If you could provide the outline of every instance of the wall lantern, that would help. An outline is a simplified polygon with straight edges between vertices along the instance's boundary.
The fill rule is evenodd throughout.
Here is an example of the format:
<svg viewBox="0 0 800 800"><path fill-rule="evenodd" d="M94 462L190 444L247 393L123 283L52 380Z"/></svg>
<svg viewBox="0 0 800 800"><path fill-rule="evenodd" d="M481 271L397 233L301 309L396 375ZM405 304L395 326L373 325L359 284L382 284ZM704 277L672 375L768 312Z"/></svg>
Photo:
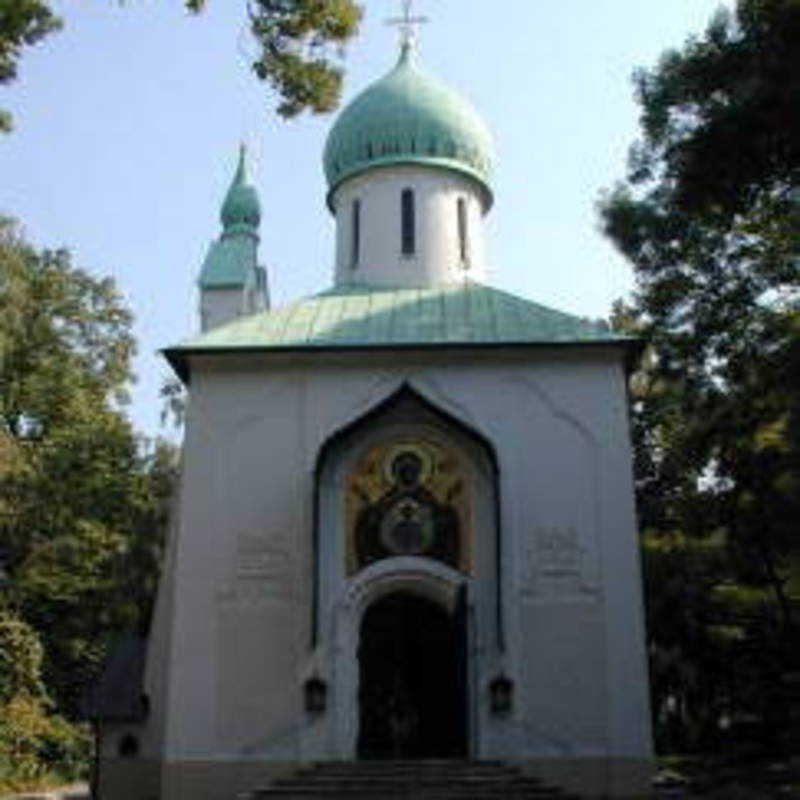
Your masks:
<svg viewBox="0 0 800 800"><path fill-rule="evenodd" d="M304 684L304 692L305 708L306 712L314 714L321 714L326 710L327 698L327 686L325 682L316 677L312 677Z"/></svg>
<svg viewBox="0 0 800 800"><path fill-rule="evenodd" d="M513 683L506 676L502 674L493 680L489 687L491 713L498 715L502 715L507 714L511 711L513 695Z"/></svg>

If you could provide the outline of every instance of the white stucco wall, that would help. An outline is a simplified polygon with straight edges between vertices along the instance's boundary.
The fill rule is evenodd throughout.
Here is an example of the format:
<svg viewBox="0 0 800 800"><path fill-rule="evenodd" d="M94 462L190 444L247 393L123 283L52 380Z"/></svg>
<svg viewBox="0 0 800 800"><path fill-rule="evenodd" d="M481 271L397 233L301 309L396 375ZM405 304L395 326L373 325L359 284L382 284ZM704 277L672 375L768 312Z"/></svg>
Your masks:
<svg viewBox="0 0 800 800"><path fill-rule="evenodd" d="M210 330L235 319L243 314L245 309L245 291L241 288L201 289L199 311L202 332Z"/></svg>
<svg viewBox="0 0 800 800"><path fill-rule="evenodd" d="M624 384L619 351L611 348L447 351L200 358L194 360L180 516L162 594L173 599L159 604L158 643L150 652L147 683L166 706L163 745L151 755L175 762L246 759L284 761L347 756L349 745L336 726L336 701L322 718L308 718L302 710L301 684L313 671L336 683L330 674L337 642L322 641L316 651L310 648L312 514L315 464L320 447L331 435L375 407L404 383L494 444L500 469L503 610L508 647L501 652L486 634L488 614L478 613L473 638L474 756L524 759L577 758L647 759L651 751L640 589ZM501 671L515 682L515 706L508 718L489 715L487 683ZM345 602L352 586L344 579L340 588L328 586L325 603ZM476 609L485 608L491 581L478 581L471 593Z"/></svg>
<svg viewBox="0 0 800 800"><path fill-rule="evenodd" d="M199 297L199 315L201 323L201 332L205 332L235 319L240 316L269 309L269 290L266 271L263 267L256 267L250 272L244 285L240 287L218 288L200 288Z"/></svg>
<svg viewBox="0 0 800 800"><path fill-rule="evenodd" d="M336 221L336 262L335 279L337 284L369 284L375 286L410 287L462 282L466 279L485 281L487 272L486 247L483 226L482 194L475 182L457 173L422 167L398 166L372 170L345 182L335 193L333 204ZM401 253L401 194L404 189L413 189L416 206L416 252L411 256ZM459 197L465 201L468 238L468 259L463 261L460 250L457 205ZM357 264L353 262L352 224L353 204L357 198L360 202L360 254Z"/></svg>

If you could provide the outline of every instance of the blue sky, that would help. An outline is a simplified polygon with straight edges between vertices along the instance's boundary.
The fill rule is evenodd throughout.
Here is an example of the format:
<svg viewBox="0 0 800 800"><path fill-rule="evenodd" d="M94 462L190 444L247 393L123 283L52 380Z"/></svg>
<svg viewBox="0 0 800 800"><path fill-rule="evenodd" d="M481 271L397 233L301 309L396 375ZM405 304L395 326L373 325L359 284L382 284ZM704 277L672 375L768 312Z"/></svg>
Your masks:
<svg viewBox="0 0 800 800"><path fill-rule="evenodd" d="M247 69L255 51L246 30L244 0L208 0L208 10L198 18L186 15L179 0L59 0L66 29L25 53L19 81L0 91L0 104L16 116L16 132L0 139L0 212L20 218L31 241L42 247L70 247L78 264L99 276L112 275L135 314L139 352L131 415L138 430L151 436L159 433L158 387L170 371L156 351L191 335L197 328L196 278L210 240L219 233L218 210L234 170L239 141L246 141L255 161L252 172L263 206L261 260L267 267L275 305L325 289L332 279L333 225L325 206L320 154L333 117L302 117L286 123L274 113L275 98ZM689 34L701 32L721 0L559 0L509 0L491 5L477 0L417 0L417 10L431 19L421 32L420 54L427 67L468 96L493 130L499 156L495 180L496 204L488 220L492 284L562 310L590 317L607 317L612 300L631 291L631 269L600 234L595 206L601 190L624 176L626 151L637 135L637 116L630 76L636 66L652 66L665 48L680 46ZM397 32L383 22L399 10L398 0L365 0L366 18L359 38L347 50L345 100L392 67L397 54Z"/></svg>

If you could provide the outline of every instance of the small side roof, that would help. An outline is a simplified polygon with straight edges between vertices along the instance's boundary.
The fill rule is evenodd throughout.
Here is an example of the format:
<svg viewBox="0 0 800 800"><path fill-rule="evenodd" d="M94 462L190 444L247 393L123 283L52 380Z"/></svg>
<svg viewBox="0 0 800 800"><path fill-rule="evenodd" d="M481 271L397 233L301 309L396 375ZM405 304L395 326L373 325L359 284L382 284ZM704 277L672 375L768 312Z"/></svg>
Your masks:
<svg viewBox="0 0 800 800"><path fill-rule="evenodd" d="M469 281L456 285L406 289L392 289L364 286L340 286L282 308L242 317L164 351L177 373L185 380L188 374L187 357L191 355L236 352L339 350L429 347L579 344L612 344L638 346L637 340L614 333L603 323L591 322L547 307L504 291Z"/></svg>
<svg viewBox="0 0 800 800"><path fill-rule="evenodd" d="M143 693L143 683L147 644L147 640L133 633L125 633L114 642L110 650L100 677L90 689L83 705L87 718L111 722L138 722L146 718L148 712L147 701Z"/></svg>

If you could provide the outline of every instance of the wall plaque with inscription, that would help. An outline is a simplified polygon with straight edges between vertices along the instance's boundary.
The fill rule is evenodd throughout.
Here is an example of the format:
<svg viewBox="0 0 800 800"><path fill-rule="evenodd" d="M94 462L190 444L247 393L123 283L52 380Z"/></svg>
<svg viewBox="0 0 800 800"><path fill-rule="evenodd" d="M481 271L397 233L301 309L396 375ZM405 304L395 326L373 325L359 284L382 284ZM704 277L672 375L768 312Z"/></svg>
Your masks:
<svg viewBox="0 0 800 800"><path fill-rule="evenodd" d="M293 567L291 557L281 542L277 542L275 537L252 534L243 534L238 537L235 568L237 585L239 585L238 595L242 589L249 598L270 597L287 599L291 597L293 582Z"/></svg>
<svg viewBox="0 0 800 800"><path fill-rule="evenodd" d="M598 596L598 586L590 579L589 556L582 544L578 529L573 526L537 526L527 541L526 566L522 591L524 595L539 597L545 599L556 599L567 600L586 599Z"/></svg>

